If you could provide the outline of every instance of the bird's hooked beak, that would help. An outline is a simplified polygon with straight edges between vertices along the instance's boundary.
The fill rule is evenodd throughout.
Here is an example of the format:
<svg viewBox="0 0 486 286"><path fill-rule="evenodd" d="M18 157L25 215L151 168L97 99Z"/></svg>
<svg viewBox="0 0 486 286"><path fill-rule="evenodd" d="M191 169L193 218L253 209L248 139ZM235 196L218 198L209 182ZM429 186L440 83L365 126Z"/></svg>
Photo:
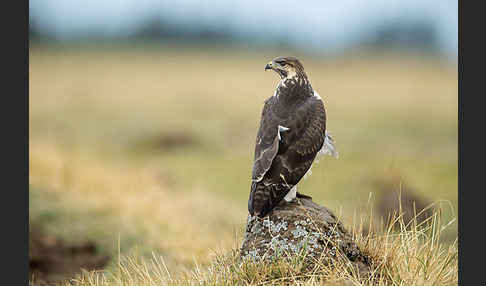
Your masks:
<svg viewBox="0 0 486 286"><path fill-rule="evenodd" d="M265 69L265 71L269 69L273 69L273 65L274 67L273 62L274 61L270 61L270 62L266 64Z"/></svg>

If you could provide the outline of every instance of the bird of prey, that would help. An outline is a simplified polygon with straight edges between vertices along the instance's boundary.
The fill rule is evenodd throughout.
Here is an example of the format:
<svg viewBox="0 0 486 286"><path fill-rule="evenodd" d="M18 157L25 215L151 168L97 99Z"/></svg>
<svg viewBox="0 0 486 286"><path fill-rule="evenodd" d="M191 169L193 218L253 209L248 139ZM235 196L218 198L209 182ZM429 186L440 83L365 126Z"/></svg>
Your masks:
<svg viewBox="0 0 486 286"><path fill-rule="evenodd" d="M249 214L264 217L283 199L289 202L296 197L308 197L297 192L297 184L309 171L317 155L326 154L338 157L338 153L334 146L334 141L326 129L326 113L322 99L317 92L313 89L300 61L293 57L276 57L265 66L265 71L270 69L276 72L281 78L273 96L266 99L261 116L260 126L257 134L252 175L251 190L248 203Z"/></svg>

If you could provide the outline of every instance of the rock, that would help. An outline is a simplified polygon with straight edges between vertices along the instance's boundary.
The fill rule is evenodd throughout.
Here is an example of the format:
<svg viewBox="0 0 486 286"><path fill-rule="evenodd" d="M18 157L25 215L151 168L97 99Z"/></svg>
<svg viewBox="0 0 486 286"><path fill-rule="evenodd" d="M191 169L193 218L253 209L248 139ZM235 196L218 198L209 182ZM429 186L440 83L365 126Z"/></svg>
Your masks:
<svg viewBox="0 0 486 286"><path fill-rule="evenodd" d="M325 264L332 263L337 257L337 250L344 254L359 271L370 272L371 259L362 253L350 235L330 210L313 202L311 198L298 198L289 203L283 200L264 219L248 215L245 234L239 255L244 259L263 259L269 261L278 257L285 257L290 258L302 255L304 261L309 267L313 267L318 260Z"/></svg>

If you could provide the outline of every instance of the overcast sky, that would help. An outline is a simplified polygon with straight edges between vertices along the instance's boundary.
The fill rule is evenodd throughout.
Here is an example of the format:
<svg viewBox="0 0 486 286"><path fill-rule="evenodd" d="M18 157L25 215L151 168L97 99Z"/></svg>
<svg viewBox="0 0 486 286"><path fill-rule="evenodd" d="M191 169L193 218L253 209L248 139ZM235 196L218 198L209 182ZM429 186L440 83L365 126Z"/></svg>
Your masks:
<svg viewBox="0 0 486 286"><path fill-rule="evenodd" d="M164 1L160 0L30 0L31 18L41 27L59 39L75 38L84 33L98 33L117 36L126 35L134 31L150 17L159 17L177 25L193 29L216 30L224 27L237 36L251 35L264 39L287 38L290 44L303 48L307 47L323 49L331 51L350 46L369 36L380 26L399 21L429 21L437 31L440 51L449 56L456 57L458 49L458 10L457 1L441 0L322 0L309 1L257 0L234 1L228 0L198 1L192 0Z"/></svg>

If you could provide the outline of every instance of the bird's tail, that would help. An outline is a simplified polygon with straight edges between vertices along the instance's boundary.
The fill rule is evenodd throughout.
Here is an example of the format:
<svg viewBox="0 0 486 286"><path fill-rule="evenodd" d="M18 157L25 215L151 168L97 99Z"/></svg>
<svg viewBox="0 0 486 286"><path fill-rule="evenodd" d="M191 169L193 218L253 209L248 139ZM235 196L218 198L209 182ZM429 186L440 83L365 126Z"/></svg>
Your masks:
<svg viewBox="0 0 486 286"><path fill-rule="evenodd" d="M262 218L268 214L285 196L289 192L290 188L282 184L272 184L266 185L262 181L258 182L252 182L250 195L248 203L248 208L249 212L252 216L255 215Z"/></svg>
<svg viewBox="0 0 486 286"><path fill-rule="evenodd" d="M338 158L339 156L339 154L335 146L335 142L333 138L330 133L326 130L325 133L325 138L323 146L321 150L320 149L320 153L327 155L334 156L332 157Z"/></svg>

